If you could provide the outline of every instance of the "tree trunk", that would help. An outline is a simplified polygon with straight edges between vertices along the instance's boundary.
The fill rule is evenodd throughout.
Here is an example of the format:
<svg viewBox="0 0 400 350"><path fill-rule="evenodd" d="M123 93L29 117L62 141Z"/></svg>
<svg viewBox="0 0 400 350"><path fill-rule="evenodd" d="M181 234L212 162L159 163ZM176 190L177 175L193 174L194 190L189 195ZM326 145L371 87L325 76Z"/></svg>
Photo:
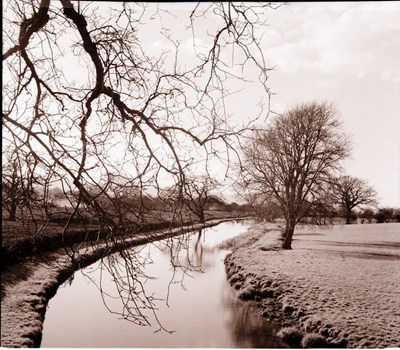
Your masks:
<svg viewBox="0 0 400 350"><path fill-rule="evenodd" d="M204 210L201 210L199 214L199 218L201 223L205 223L205 217Z"/></svg>
<svg viewBox="0 0 400 350"><path fill-rule="evenodd" d="M292 249L291 246L293 235L295 227L295 223L293 222L287 222L284 234L284 240L282 246L283 249Z"/></svg>
<svg viewBox="0 0 400 350"><path fill-rule="evenodd" d="M346 224L351 224L351 210L346 210Z"/></svg>
<svg viewBox="0 0 400 350"><path fill-rule="evenodd" d="M12 202L10 206L8 221L16 221L16 213L17 205L15 200L12 200Z"/></svg>

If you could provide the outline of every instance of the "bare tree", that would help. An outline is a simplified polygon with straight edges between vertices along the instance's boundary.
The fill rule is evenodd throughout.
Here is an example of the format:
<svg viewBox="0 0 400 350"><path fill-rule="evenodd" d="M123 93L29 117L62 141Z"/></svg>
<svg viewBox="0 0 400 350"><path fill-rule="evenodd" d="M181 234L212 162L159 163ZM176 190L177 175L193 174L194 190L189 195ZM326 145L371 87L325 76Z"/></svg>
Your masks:
<svg viewBox="0 0 400 350"><path fill-rule="evenodd" d="M19 165L18 159L14 159L3 166L2 183L2 207L8 212L8 216L7 220L12 221L16 221L17 215L17 210L19 206L26 207L30 207L32 201L35 193L32 182L27 180L22 173L22 166Z"/></svg>
<svg viewBox="0 0 400 350"><path fill-rule="evenodd" d="M283 233L283 249L290 249L293 235L296 224L309 215L318 203L329 194L332 174L339 169L340 161L348 155L348 139L341 129L341 124L337 118L334 108L328 104L309 103L297 106L281 116L274 119L268 128L264 131L255 132L252 138L244 148L245 161L242 167L243 175L243 185L247 191L263 200L274 202L286 220L286 227Z"/></svg>
<svg viewBox="0 0 400 350"><path fill-rule="evenodd" d="M212 200L215 202L216 196L211 193L216 190L217 184L215 181L206 176L201 177L196 177L186 178L186 182L184 186L184 204L187 209L191 212L198 218L200 222L205 223L205 210Z"/></svg>
<svg viewBox="0 0 400 350"><path fill-rule="evenodd" d="M260 44L268 10L275 6L267 3L255 4L224 3L194 4L181 28L183 33L192 33L192 51L195 55L186 60L180 39L172 35L176 20L170 29L166 23L175 16L157 5L130 3L116 4L106 12L97 9L95 3L74 3L69 0L23 0L4 2L3 61L3 120L4 142L15 146L20 152L31 153L36 161L35 173L44 178L50 177L66 194L77 193L78 197L72 201L71 219L79 214L82 208L98 219L101 225L114 232L120 225L137 224L142 204L134 215L121 200L119 188L129 186L138 190L139 198L145 198L146 189L152 188L159 198L163 198L163 188L172 184L183 194L186 170L194 161L193 151L208 167L216 158L229 167L231 157L237 155L237 139L253 125L259 116L251 116L241 123L232 123L227 102L235 92L229 88L229 83L234 81L237 91L250 82L243 77L247 66L254 71L268 101L270 94L267 84L268 71ZM161 32L163 41L156 53L144 34L147 22L152 33ZM111 206L103 207L101 200L106 197ZM203 25L212 16L212 27ZM156 31L153 19L159 19Z"/></svg>
<svg viewBox="0 0 400 350"><path fill-rule="evenodd" d="M395 209L390 207L385 207L383 208L378 208L377 212L375 214L375 218L377 223L388 223L392 221L395 211Z"/></svg>
<svg viewBox="0 0 400 350"><path fill-rule="evenodd" d="M24 152L14 147L3 148L2 184L2 209L8 213L7 220L12 221L20 220L28 215L34 219L32 212L41 200L39 193L41 179L37 176L36 171L37 162L34 156L31 152ZM41 216L36 214L36 217Z"/></svg>
<svg viewBox="0 0 400 350"><path fill-rule="evenodd" d="M361 179L347 175L343 175L336 179L335 184L334 183L336 195L346 220L346 224L350 224L352 217L352 210L360 205L370 205L374 206L377 204L376 197L376 192L373 187L369 186L366 180Z"/></svg>
<svg viewBox="0 0 400 350"><path fill-rule="evenodd" d="M366 220L369 222L367 223L371 223L375 215L374 211L370 208L366 208L361 211L362 224Z"/></svg>

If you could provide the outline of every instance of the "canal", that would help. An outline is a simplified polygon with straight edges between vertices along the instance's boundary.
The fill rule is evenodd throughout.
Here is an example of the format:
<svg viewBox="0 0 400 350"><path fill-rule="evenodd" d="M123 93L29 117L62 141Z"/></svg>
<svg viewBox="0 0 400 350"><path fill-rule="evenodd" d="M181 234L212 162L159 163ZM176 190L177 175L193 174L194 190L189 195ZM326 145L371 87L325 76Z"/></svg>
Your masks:
<svg viewBox="0 0 400 350"><path fill-rule="evenodd" d="M77 272L59 288L56 295L50 300L44 322L41 347L85 348L89 347L102 348L234 348L274 348L287 347L276 337L273 326L259 315L256 306L252 303L239 300L226 278L223 260L228 252L217 247L225 240L245 232L252 222L223 222L217 226L199 231L133 248L113 254Z"/></svg>

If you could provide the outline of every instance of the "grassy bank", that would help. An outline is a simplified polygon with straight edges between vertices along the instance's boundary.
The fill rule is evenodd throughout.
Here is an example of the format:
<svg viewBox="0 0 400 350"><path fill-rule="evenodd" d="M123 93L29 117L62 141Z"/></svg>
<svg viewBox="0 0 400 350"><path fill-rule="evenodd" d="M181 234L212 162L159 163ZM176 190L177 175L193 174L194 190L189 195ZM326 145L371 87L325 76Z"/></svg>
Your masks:
<svg viewBox="0 0 400 350"><path fill-rule="evenodd" d="M257 300L262 315L274 321L282 328L280 335L287 341L298 347L353 347L373 348L400 347L400 224L381 224L341 226L337 225L325 229L321 227L314 228L304 227L297 229L293 243L293 250L285 251L278 249L280 232L276 225L262 223L255 225L243 236L227 242L226 246L235 251L224 260L228 278L242 299Z"/></svg>
<svg viewBox="0 0 400 350"><path fill-rule="evenodd" d="M109 230L101 230L98 226L94 226L84 229L78 226L73 228L65 234L60 226L54 226L51 231L51 234L43 234L39 236L30 236L18 239L12 242L5 242L1 248L1 266L3 267L23 260L34 255L38 255L64 247L69 247L77 243L96 244L100 241L111 238ZM139 233L150 232L192 224L192 222L160 222L158 223L150 223L130 229L132 233L121 232L115 237L130 236Z"/></svg>
<svg viewBox="0 0 400 350"><path fill-rule="evenodd" d="M110 230L100 229L100 225L93 223L71 223L66 230L66 217L59 222L37 223L36 225L19 222L2 221L2 242L0 250L1 266L2 269L11 264L22 261L35 255L39 255L48 252L64 247L69 247L77 243L96 244L105 239L110 239ZM146 222L135 226L131 226L114 234L112 238L116 237L129 237L138 233L150 232L188 225L199 222L188 215L178 221L174 221L167 215L163 218L159 212L157 215L150 216L146 218ZM230 212L219 211L215 213L206 213L206 220L229 218L239 216ZM37 231L40 226L41 228L39 235ZM159 218L155 219L158 214Z"/></svg>

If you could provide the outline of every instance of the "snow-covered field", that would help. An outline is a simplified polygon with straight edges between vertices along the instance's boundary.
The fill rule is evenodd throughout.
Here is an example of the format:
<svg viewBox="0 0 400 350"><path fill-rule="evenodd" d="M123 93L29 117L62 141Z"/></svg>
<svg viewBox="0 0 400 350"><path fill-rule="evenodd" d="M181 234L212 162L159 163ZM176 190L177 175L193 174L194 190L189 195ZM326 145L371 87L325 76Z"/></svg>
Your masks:
<svg viewBox="0 0 400 350"><path fill-rule="evenodd" d="M400 347L400 223L335 226L326 228L320 227L300 227L296 229L292 249L286 251L270 249L277 244L280 234L275 225L259 223L253 226L246 235L229 244L235 251L226 262L228 276L240 293L249 292L262 297L261 304L267 306L273 298L283 315L301 330L310 333L318 333L332 343L345 344L349 347L370 347L374 348L393 347ZM263 313L268 315L268 309Z"/></svg>

